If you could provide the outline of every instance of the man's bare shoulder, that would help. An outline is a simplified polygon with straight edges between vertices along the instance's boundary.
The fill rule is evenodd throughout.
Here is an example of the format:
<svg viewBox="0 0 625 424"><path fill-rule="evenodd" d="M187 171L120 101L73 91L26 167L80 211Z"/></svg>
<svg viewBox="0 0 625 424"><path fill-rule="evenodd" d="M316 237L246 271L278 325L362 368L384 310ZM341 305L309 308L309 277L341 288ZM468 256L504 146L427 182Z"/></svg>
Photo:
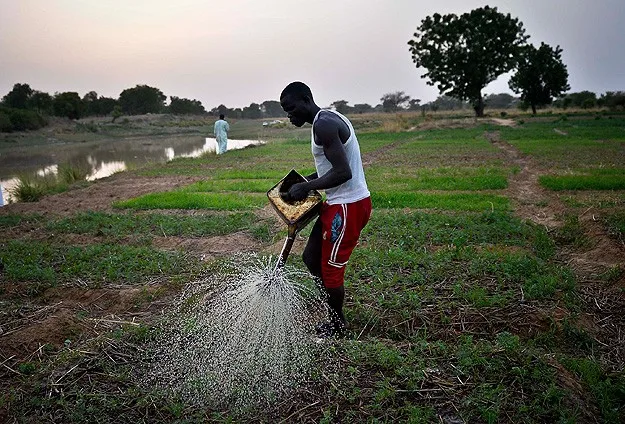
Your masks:
<svg viewBox="0 0 625 424"><path fill-rule="evenodd" d="M318 134L322 134L335 133L346 125L344 121L337 115L329 111L322 111L318 116L313 125L314 132Z"/></svg>

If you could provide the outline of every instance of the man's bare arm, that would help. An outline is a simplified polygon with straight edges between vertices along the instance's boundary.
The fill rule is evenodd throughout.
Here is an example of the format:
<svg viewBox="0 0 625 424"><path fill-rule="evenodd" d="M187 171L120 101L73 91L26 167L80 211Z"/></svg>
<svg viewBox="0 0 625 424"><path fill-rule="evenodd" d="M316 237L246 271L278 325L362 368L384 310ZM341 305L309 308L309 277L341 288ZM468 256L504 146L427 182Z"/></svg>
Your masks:
<svg viewBox="0 0 625 424"><path fill-rule="evenodd" d="M329 117L320 117L315 123L314 131L315 135L315 142L323 147L324 154L333 167L327 173L320 177L307 182L293 185L289 191L289 195L292 200L299 200L305 198L307 194L310 190L323 190L337 186L351 179L352 175L342 142L339 135L337 122Z"/></svg>

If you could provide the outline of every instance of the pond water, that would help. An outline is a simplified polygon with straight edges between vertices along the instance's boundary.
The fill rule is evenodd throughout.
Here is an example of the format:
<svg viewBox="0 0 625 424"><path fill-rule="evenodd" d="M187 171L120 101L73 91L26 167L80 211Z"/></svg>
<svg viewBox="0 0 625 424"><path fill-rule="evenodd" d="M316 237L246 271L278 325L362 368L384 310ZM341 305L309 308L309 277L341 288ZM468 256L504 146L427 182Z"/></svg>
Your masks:
<svg viewBox="0 0 625 424"><path fill-rule="evenodd" d="M2 193L0 206L16 200L10 195L18 180L18 175L56 175L60 164L75 164L90 170L87 179L92 181L135 166L150 163L163 163L180 157L197 157L203 154L216 151L216 139L185 135L187 136L142 137L92 142L61 142L53 140L50 144L22 147L6 151L0 150L0 185ZM228 139L228 150L240 149L252 145L265 144L259 140L236 140Z"/></svg>

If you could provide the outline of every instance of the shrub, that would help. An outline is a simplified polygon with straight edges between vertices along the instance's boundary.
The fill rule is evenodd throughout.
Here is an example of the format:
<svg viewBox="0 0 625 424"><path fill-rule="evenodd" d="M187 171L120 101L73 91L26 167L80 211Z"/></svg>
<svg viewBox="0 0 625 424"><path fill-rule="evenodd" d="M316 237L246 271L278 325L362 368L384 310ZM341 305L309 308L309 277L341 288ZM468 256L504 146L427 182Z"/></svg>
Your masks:
<svg viewBox="0 0 625 424"><path fill-rule="evenodd" d="M9 115L4 112L0 111L0 132L12 132L13 130L13 126L11 121Z"/></svg>
<svg viewBox="0 0 625 424"><path fill-rule="evenodd" d="M583 109L590 109L595 107L596 106L596 102L592 99L588 98L590 99L586 99L582 102L581 107Z"/></svg>
<svg viewBox="0 0 625 424"><path fill-rule="evenodd" d="M0 119L0 131L5 132L35 130L44 127L49 123L47 121L43 116L36 112L29 110L10 108L0 107L0 115L5 117Z"/></svg>
<svg viewBox="0 0 625 424"><path fill-rule="evenodd" d="M619 110L623 110L625 107L625 91L618 91L616 92L607 92L603 95L601 97L597 102L599 106L607 106L611 111Z"/></svg>
<svg viewBox="0 0 625 424"><path fill-rule="evenodd" d="M508 115L506 111L501 111L500 114L501 117L504 118L508 116L506 115Z"/></svg>
<svg viewBox="0 0 625 424"><path fill-rule="evenodd" d="M117 105L115 105L111 113L112 118L113 118L111 122L115 123L115 120L123 115L121 108L121 106Z"/></svg>

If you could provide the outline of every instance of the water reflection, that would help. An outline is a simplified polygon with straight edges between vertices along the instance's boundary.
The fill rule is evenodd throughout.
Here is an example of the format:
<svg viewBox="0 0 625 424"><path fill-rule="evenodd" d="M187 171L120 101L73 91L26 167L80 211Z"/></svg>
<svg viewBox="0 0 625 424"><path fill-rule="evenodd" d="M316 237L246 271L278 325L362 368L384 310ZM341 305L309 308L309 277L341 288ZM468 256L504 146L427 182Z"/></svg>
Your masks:
<svg viewBox="0 0 625 424"><path fill-rule="evenodd" d="M36 175L43 177L54 175L58 174L58 164L54 164L54 165L47 166L41 169L36 172Z"/></svg>
<svg viewBox="0 0 625 424"><path fill-rule="evenodd" d="M85 178L89 181L91 181L109 176L117 172L123 171L127 169L126 163L123 161L113 161L109 162L104 162L98 165L94 166L94 171Z"/></svg>
<svg viewBox="0 0 625 424"><path fill-rule="evenodd" d="M90 170L87 179L91 181L109 176L116 172L122 171L133 165L140 165L146 163L160 163L183 157L198 157L205 153L214 153L216 149L216 139L184 136L172 136L157 138L141 138L79 143L56 143L51 145L35 146L8 153L0 152L0 185L2 192L2 203L6 204L14 200L10 194L18 182L17 176L23 174L45 176L58 174L59 164L71 164L75 166L85 167ZM228 150L240 149L252 145L259 145L265 142L257 140L228 140Z"/></svg>
<svg viewBox="0 0 625 424"><path fill-rule="evenodd" d="M0 179L0 189L2 197L0 204L3 205L8 204L12 199L10 192L14 189L18 181L18 178L12 178L8 179Z"/></svg>

